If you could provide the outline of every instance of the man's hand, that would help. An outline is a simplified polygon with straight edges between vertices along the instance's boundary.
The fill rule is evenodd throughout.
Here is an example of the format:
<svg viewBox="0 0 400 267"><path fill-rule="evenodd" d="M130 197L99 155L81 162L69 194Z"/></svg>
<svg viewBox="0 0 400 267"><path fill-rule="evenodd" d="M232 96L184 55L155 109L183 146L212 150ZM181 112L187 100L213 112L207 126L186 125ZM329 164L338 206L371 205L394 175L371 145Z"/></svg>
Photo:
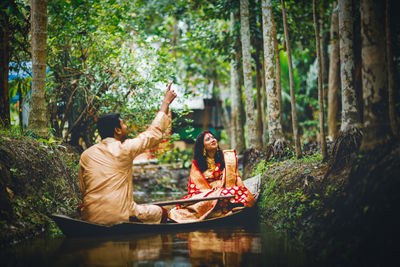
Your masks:
<svg viewBox="0 0 400 267"><path fill-rule="evenodd" d="M168 102L168 104L172 103L175 98L178 95L172 90L171 89L171 88L173 81L171 81L167 88L164 98L164 101L162 102Z"/></svg>
<svg viewBox="0 0 400 267"><path fill-rule="evenodd" d="M171 88L173 82L171 80L171 82L168 86L166 92L164 96L164 99L160 109L160 111L166 113L164 114L168 114L168 110L169 106L173 101L176 97L177 95Z"/></svg>

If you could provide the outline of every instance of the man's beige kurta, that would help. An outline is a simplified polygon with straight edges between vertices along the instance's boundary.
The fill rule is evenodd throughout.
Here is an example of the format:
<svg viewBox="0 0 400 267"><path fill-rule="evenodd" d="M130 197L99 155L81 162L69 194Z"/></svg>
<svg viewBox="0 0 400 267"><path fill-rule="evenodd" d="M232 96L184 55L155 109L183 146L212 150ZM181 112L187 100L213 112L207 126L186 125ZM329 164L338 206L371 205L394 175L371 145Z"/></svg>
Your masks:
<svg viewBox="0 0 400 267"><path fill-rule="evenodd" d="M95 223L110 225L120 222L128 222L130 216L135 217L146 223L160 223L162 216L162 210L159 206L151 205L140 205L136 203L133 198L133 190L132 173L133 159L145 150L153 147L161 141L163 133L168 127L170 120L165 113L159 112L149 128L134 139L127 139L123 143L113 138L105 138L98 144L92 146L83 152L80 159L79 178L79 183L81 191L83 195L83 203L82 218L87 221Z"/></svg>

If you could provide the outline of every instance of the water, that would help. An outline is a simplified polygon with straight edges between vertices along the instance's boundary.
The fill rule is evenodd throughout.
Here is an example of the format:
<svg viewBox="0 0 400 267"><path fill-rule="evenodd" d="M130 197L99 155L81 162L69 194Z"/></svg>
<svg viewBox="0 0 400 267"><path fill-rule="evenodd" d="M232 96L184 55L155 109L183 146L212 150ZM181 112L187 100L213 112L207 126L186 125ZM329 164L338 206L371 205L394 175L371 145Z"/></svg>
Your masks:
<svg viewBox="0 0 400 267"><path fill-rule="evenodd" d="M207 229L189 230L166 233L146 233L134 235L90 238L67 238L63 236L53 237L42 237L7 248L0 251L0 266L54 266L58 267L67 266L154 266L158 267L171 266L183 267L192 266L307 266L307 260L300 248L279 235L269 227L263 224L253 224L249 226L234 227L230 226ZM135 192L134 196L138 204L170 199L179 199L182 193L176 192L162 193L164 192L152 193Z"/></svg>
<svg viewBox="0 0 400 267"><path fill-rule="evenodd" d="M158 234L149 233L137 235L96 238L68 238L61 236L56 238L44 237L15 246L11 248L5 249L0 252L0 261L2 266L97 266L205 266L307 266L307 260L302 251L287 240L281 237L264 224L252 228L238 227L230 227Z"/></svg>

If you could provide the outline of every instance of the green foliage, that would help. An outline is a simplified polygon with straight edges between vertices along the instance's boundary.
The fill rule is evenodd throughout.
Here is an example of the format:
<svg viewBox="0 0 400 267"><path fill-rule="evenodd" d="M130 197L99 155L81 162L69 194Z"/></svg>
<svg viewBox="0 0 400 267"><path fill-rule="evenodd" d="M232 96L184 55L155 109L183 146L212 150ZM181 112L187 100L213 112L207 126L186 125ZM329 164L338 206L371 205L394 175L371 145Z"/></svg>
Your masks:
<svg viewBox="0 0 400 267"><path fill-rule="evenodd" d="M280 230L303 231L302 227L306 227L312 216L322 210L324 206L324 199L321 198L319 194L306 194L300 187L292 191L280 192L280 188L277 187L276 179L269 184L264 194L263 192L260 208L270 211L267 213L272 216L271 220L275 221L275 227Z"/></svg>
<svg viewBox="0 0 400 267"><path fill-rule="evenodd" d="M182 99L201 93L217 98L221 91L228 87L230 82L230 60L235 53L234 42L240 28L240 20L235 21L233 34L230 30L230 13L239 10L239 2L226 0L216 1L208 0L204 1L138 0L105 1L97 0L61 0L48 2L48 88L46 96L52 131L59 138L63 137L63 128L68 127L66 139L75 144L81 136L89 146L96 139L95 124L97 118L107 112L120 112L128 123L133 125L132 136L137 134L148 126L159 106L163 93L168 81L173 80L184 92ZM286 2L293 60L298 120L302 133L307 140L315 139L317 130L315 113L318 109L315 82L308 83L315 56L314 33L312 17L312 3L306 1L300 2L291 0ZM283 35L280 1L273 4L273 13L276 21L278 40L280 47L283 94L282 110L284 131L291 132L291 114L287 58ZM262 40L261 25L261 6L259 1L250 1L250 23L253 47ZM5 11L12 17L19 18L29 26L29 6L25 6L24 1L5 1L14 4ZM329 25L330 3L322 1L319 8L322 13L323 26L321 32L325 34ZM10 95L15 95L16 85L11 85ZM29 46L29 41L19 37L19 40Z"/></svg>
<svg viewBox="0 0 400 267"><path fill-rule="evenodd" d="M22 99L25 99L26 95L27 95L31 88L30 84L32 80L32 78L31 77L27 77L23 78L18 77L9 82L9 99L11 99L18 94L21 94Z"/></svg>
<svg viewBox="0 0 400 267"><path fill-rule="evenodd" d="M192 159L193 152L192 149L187 149L183 150L183 151L178 148L173 149L162 154L158 157L160 163L169 164L178 164L178 167L187 169L191 167Z"/></svg>
<svg viewBox="0 0 400 267"><path fill-rule="evenodd" d="M30 43L28 38L30 29L30 5L27 4L27 1L21 0L2 0L0 3L0 20L2 27L7 24L9 35L9 62L13 62L17 64L11 65L10 71L18 67L24 69L25 66L18 64L22 62L30 59Z"/></svg>
<svg viewBox="0 0 400 267"><path fill-rule="evenodd" d="M299 121L299 126L303 128L303 138L306 140L303 142L307 143L311 140L316 140L317 138L318 133L319 129L319 123L316 119L314 120L308 120L300 122Z"/></svg>
<svg viewBox="0 0 400 267"><path fill-rule="evenodd" d="M21 129L19 125L14 126L14 125L9 126L11 127L6 128L0 127L0 136L8 138L17 139L34 138L34 133L32 132L34 131ZM4 142L7 141L3 138L2 139L1 137L0 142Z"/></svg>
<svg viewBox="0 0 400 267"><path fill-rule="evenodd" d="M306 156L301 159L294 158L278 163L267 163L263 161L256 167L255 172L263 174L265 178L264 187L259 204L262 216L266 220L270 222L277 230L287 231L298 236L307 231L308 228L313 226L315 222L333 212L329 203L339 195L339 190L333 185L329 185L325 188L313 187L314 180L310 180L307 186L303 185L302 179L296 182L299 177L312 176L315 167L314 162L321 162L321 154L316 154L311 156ZM291 173L290 169L297 169L292 167L284 167L285 165L296 166L302 166L306 165L310 168L305 168L300 172ZM310 188L319 188L317 191Z"/></svg>
<svg viewBox="0 0 400 267"><path fill-rule="evenodd" d="M79 156L66 150L66 147L62 146L58 140L50 139L38 139L32 140L30 136L23 135L18 130L19 136L13 135L11 129L6 136L1 134L0 143L0 149L2 153L6 155L4 166L10 165L10 179L7 183L7 191L9 195L9 201L5 202L5 210L10 212L3 213L5 220L0 226L2 233L0 237L2 241L18 238L25 238L37 235L48 230L52 234L60 234L59 229L55 226L54 222L49 216L53 213L74 214L76 208L80 201L78 194L77 175L78 169ZM13 229L9 232L3 232L7 229ZM2 149L9 146L12 149Z"/></svg>
<svg viewBox="0 0 400 267"><path fill-rule="evenodd" d="M281 163L274 161L276 160L267 161L264 159L262 159L255 167L253 171L251 176L255 176L259 174L263 175L262 176L266 174L266 173L269 169L275 167L273 166L277 166Z"/></svg>
<svg viewBox="0 0 400 267"><path fill-rule="evenodd" d="M174 74L172 63L167 54L157 47L157 40L145 38L134 24L136 14L130 1L108 2L92 0L84 1L63 1L49 2L49 13L48 44L49 48L48 61L51 68L47 77L51 83L48 94L52 126L57 136L61 137L64 124L62 118L66 116L69 127L69 131L81 135L90 143L94 141L94 127L96 118L107 112L119 112L127 122L135 126L131 133L135 135L149 125L160 105L167 83Z"/></svg>
<svg viewBox="0 0 400 267"><path fill-rule="evenodd" d="M319 162L323 161L322 160L322 155L320 153L316 153L311 155L306 155L302 157L299 161L306 163Z"/></svg>

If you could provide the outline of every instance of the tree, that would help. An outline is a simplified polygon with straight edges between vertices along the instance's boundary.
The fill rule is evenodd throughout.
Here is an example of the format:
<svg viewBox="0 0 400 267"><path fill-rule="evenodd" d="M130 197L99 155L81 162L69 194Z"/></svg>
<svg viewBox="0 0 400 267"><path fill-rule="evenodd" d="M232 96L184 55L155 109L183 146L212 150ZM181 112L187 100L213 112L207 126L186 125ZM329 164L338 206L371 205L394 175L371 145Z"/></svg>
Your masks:
<svg viewBox="0 0 400 267"><path fill-rule="evenodd" d="M265 82L267 94L268 112L268 117L269 143L274 146L281 142L285 141L284 140L281 122L281 114L279 96L280 92L277 87L274 62L275 57L274 56L275 46L274 27L272 11L272 4L270 0L263 0L262 3L263 35L264 51L264 64Z"/></svg>
<svg viewBox="0 0 400 267"><path fill-rule="evenodd" d="M263 132L263 114L262 95L264 94L265 96L264 89L262 80L263 78L263 63L261 59L260 61L260 56L262 53L262 49L260 48L262 41L256 36L255 35L253 44L254 44L256 52L255 51L254 55L256 70L256 105L257 115L256 120L257 140L261 143L258 145L260 149L261 148L263 147L263 136L267 134Z"/></svg>
<svg viewBox="0 0 400 267"><path fill-rule="evenodd" d="M8 80L8 75L9 53L9 25L8 16L1 5L0 14L0 125L6 126L6 127L10 125L10 108L9 103Z"/></svg>
<svg viewBox="0 0 400 267"><path fill-rule="evenodd" d="M301 149L300 138L298 131L297 119L296 108L296 103L294 87L293 68L291 53L289 36L287 22L287 18L285 5L285 1L281 0L283 22L285 38L287 50L288 57L289 73L290 91L291 99L291 103L292 125L295 144L296 154L297 158L298 158L302 157L302 153Z"/></svg>
<svg viewBox="0 0 400 267"><path fill-rule="evenodd" d="M254 103L253 84L252 79L251 56L250 32L249 19L249 0L240 0L240 10L241 32L242 53L243 65L243 75L244 83L245 101L247 132L248 148L261 148L262 146L261 140L257 139L257 131L255 114Z"/></svg>
<svg viewBox="0 0 400 267"><path fill-rule="evenodd" d="M47 130L47 117L45 97L46 85L46 54L47 46L46 42L47 36L47 0L31 0L31 24L32 46L32 93L30 107L31 107L29 115L29 128L33 130L37 135L45 137L48 135Z"/></svg>
<svg viewBox="0 0 400 267"><path fill-rule="evenodd" d="M342 122L339 134L334 143L331 153L331 160L329 172L334 169L341 169L350 164L352 164L351 153L359 150L361 143L362 134L361 129L361 114L358 103L355 79L355 59L353 43L354 38L353 29L353 19L352 0L338 0L339 41L340 53L340 74L342 93L342 103L341 122Z"/></svg>
<svg viewBox="0 0 400 267"><path fill-rule="evenodd" d="M257 141L259 141L258 148L262 148L266 146L266 143L264 143L264 136L266 136L266 132L263 131L263 113L266 114L263 111L262 96L265 95L263 77L263 68L262 51L263 47L262 38L260 38L262 31L261 27L262 23L259 23L261 17L259 12L260 8L256 3L256 1L249 1L249 10L251 10L249 18L250 28L251 43L253 46L255 51L252 55L255 63L255 79L256 95L255 99L256 105L256 119Z"/></svg>
<svg viewBox="0 0 400 267"><path fill-rule="evenodd" d="M314 23L316 43L316 50L318 65L318 91L319 113L319 118L320 138L322 158L325 161L327 157L327 152L325 135L324 126L324 102L323 79L322 70L321 53L319 29L320 28L319 23L317 17L316 4L316 0L313 0L313 11Z"/></svg>
<svg viewBox="0 0 400 267"><path fill-rule="evenodd" d="M279 46L277 37L276 24L273 16L272 14L273 32L274 41L275 57L275 76L277 89L278 95L279 107L281 115L281 121L282 119L282 91L281 72L280 53Z"/></svg>
<svg viewBox="0 0 400 267"><path fill-rule="evenodd" d="M395 136L399 135L398 130L398 126L395 112L394 93L393 63L392 46L391 40L390 21L391 16L390 15L390 1L386 0L385 15L386 37L386 54L387 72L389 99L389 108L390 124L392 132Z"/></svg>
<svg viewBox="0 0 400 267"><path fill-rule="evenodd" d="M338 18L337 3L334 1L331 19L330 42L330 51L329 70L328 93L328 135L334 140L336 139L338 132L338 94L340 86L340 74L339 70L340 66L339 57L339 52L338 29Z"/></svg>
<svg viewBox="0 0 400 267"><path fill-rule="evenodd" d="M385 28L384 17L385 13L384 6L384 2L371 0L361 0L360 4L361 22L362 52L362 76L364 95L363 93L364 105L364 133L361 146L361 151L370 151L376 149L390 141L391 137L391 132L389 118L387 76L386 72L387 68L386 64L385 47Z"/></svg>
<svg viewBox="0 0 400 267"><path fill-rule="evenodd" d="M322 84L324 93L324 97L323 101L326 102L327 90L326 84L328 83L328 60L329 62L328 55L328 38L329 36L327 30L325 26L326 25L325 21L327 5L329 1L327 0L321 0L323 1L318 1L317 6L318 11L319 15L318 17L319 31L319 38L320 42L319 46L320 48L321 62L322 80Z"/></svg>
<svg viewBox="0 0 400 267"><path fill-rule="evenodd" d="M352 12L352 0L338 0L339 20L339 27L340 49L341 78L342 98L342 118L341 131L345 133L348 132L354 128L359 128L361 122L360 113L358 109L356 91L354 82L355 72L355 68L353 48L353 25L352 21L353 17Z"/></svg>
<svg viewBox="0 0 400 267"><path fill-rule="evenodd" d="M232 148L236 149L240 153L245 150L245 145L243 123L241 111L243 108L242 98L241 81L240 77L242 72L240 67L241 55L240 39L235 30L234 26L238 16L237 12L231 12L231 31L234 37L234 55L231 61L231 84L230 82L231 90L231 112L232 116L231 129L231 142Z"/></svg>

